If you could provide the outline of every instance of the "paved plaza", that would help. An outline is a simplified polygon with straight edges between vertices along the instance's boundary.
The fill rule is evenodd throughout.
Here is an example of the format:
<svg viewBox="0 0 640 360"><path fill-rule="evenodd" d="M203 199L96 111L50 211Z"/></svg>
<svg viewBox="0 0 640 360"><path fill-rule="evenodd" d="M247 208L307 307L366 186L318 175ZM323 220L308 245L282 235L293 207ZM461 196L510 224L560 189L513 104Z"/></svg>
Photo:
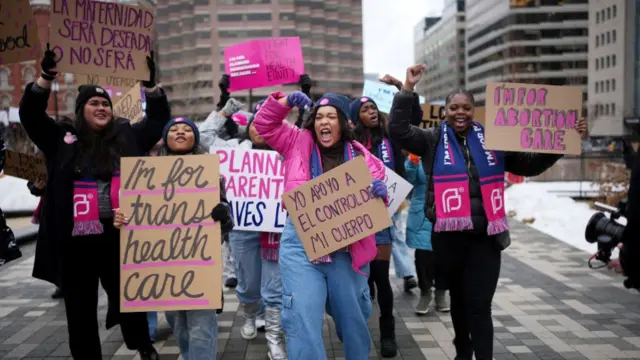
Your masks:
<svg viewBox="0 0 640 360"><path fill-rule="evenodd" d="M522 360L547 359L640 359L640 294L623 289L620 279L604 270L590 270L586 265L587 254L512 220L513 244L504 254L499 288L494 301L495 345L495 359L518 359ZM23 247L25 257L0 268L0 359L70 359L63 302L50 299L53 287L30 276L33 263L34 243ZM399 352L397 359L423 359L436 360L453 359L452 328L450 315L433 312L421 317L414 315L413 308L418 299L418 293L403 294L401 279L394 279L395 303ZM252 341L245 341L240 336L241 317L237 313L238 303L233 291L226 291L225 296L225 312L219 316L218 359L230 360L253 359L266 359L264 334ZM107 332L104 328L101 332L104 359L130 360L139 358L124 346L118 327ZM159 339L156 344L162 360L180 359L178 348L165 321L162 317ZM325 322L324 342L329 359L344 359L344 354L331 320ZM379 334L377 308L369 321L375 347L370 358L378 358ZM107 298L102 296L100 302L100 318L103 325Z"/></svg>

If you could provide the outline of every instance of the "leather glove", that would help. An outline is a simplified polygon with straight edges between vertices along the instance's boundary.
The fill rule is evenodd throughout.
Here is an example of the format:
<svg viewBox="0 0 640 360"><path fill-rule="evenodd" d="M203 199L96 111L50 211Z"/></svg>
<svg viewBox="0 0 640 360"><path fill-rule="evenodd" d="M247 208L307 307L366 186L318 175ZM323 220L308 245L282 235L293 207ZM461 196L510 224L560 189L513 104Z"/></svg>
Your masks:
<svg viewBox="0 0 640 360"><path fill-rule="evenodd" d="M45 80L52 81L54 80L58 73L56 69L57 64L55 60L56 54L50 49L50 45L51 44L47 43L43 58L41 61L41 66L42 70L41 75Z"/></svg>
<svg viewBox="0 0 640 360"><path fill-rule="evenodd" d="M148 81L141 81L142 85L146 88L152 88L156 86L157 85L156 80L156 67L154 59L154 53L155 52L151 51L150 55L146 57L146 60L148 68L150 72L150 77Z"/></svg>
<svg viewBox="0 0 640 360"><path fill-rule="evenodd" d="M230 85L230 79L228 74L223 74L218 84L219 88L220 88L221 92L228 92L228 89Z"/></svg>
<svg viewBox="0 0 640 360"><path fill-rule="evenodd" d="M306 109L312 105L312 101L307 95L300 91L295 91L297 92L293 92L287 96L286 100L289 107L296 107L299 109Z"/></svg>
<svg viewBox="0 0 640 360"><path fill-rule="evenodd" d="M241 110L243 104L237 100L233 98L230 98L222 109L223 112L229 117L234 114Z"/></svg>
<svg viewBox="0 0 640 360"><path fill-rule="evenodd" d="M312 82L310 76L307 74L302 74L300 77L299 83L301 88L301 91L307 95L308 96L310 96L310 90L312 86Z"/></svg>
<svg viewBox="0 0 640 360"><path fill-rule="evenodd" d="M386 185L382 180L378 179L374 179L372 182L371 187L371 192L374 197L376 197L384 199L386 198L388 194L388 190Z"/></svg>
<svg viewBox="0 0 640 360"><path fill-rule="evenodd" d="M211 213L212 220L223 223L229 220L230 220L230 215L227 206L222 203L218 203L213 209Z"/></svg>

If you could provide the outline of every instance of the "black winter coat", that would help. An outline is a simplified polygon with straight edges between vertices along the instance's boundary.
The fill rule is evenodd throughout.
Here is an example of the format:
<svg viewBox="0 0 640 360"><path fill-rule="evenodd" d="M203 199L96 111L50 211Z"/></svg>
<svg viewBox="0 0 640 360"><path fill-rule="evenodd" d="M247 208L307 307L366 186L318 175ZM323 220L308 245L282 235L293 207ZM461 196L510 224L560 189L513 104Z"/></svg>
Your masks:
<svg viewBox="0 0 640 360"><path fill-rule="evenodd" d="M389 118L389 127L390 137L396 142L402 144L403 148L411 153L422 157L423 167L429 175L427 183L427 191L425 205L425 214L430 221L435 222L436 217L432 176L434 160L441 133L440 127L425 129L412 125L418 116L422 117L422 110L418 112L419 104L419 96L415 93L403 90L395 95ZM529 177L541 174L554 164L563 155L526 153L522 152L504 152L505 171L518 175ZM487 222L481 194L479 176L473 160L464 149L467 148L466 139L460 136L456 136L465 156L469 169L469 192L474 233L486 234Z"/></svg>
<svg viewBox="0 0 640 360"><path fill-rule="evenodd" d="M76 175L74 171L75 158L78 154L79 150L77 141L70 144L65 141L65 134L76 134L72 124L61 122L56 123L46 112L50 91L31 83L26 86L20 105L19 112L21 122L30 138L44 154L46 158L48 177L41 211L42 213L37 242L33 276L60 286L61 272L60 262L66 245L71 236L73 225L73 182ZM162 137L162 130L171 117L169 104L163 89L147 94L146 119L132 126L127 119L117 119L117 128L123 145L119 152L122 157L145 156Z"/></svg>

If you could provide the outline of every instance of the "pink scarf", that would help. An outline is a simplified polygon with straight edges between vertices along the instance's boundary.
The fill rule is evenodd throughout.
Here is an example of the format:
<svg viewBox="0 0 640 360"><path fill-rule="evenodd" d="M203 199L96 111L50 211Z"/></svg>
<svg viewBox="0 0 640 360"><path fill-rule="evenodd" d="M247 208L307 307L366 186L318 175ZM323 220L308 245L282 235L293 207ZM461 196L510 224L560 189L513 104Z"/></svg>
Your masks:
<svg viewBox="0 0 640 360"><path fill-rule="evenodd" d="M263 232L260 237L261 247L261 255L262 259L273 261L279 261L279 253L280 233L273 233Z"/></svg>
<svg viewBox="0 0 640 360"><path fill-rule="evenodd" d="M94 179L88 178L84 178L74 182L73 204L74 224L72 236L81 236L102 234L104 231L103 225L100 220L99 214L99 193L97 183ZM116 171L113 176L110 185L110 196L111 204L113 209L119 208L120 171Z"/></svg>

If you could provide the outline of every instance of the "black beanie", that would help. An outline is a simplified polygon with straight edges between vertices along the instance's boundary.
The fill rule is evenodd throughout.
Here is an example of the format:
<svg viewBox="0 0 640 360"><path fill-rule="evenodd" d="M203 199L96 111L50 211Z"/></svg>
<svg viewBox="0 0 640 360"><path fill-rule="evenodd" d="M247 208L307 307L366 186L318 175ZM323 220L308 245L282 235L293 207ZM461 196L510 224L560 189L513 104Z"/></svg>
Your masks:
<svg viewBox="0 0 640 360"><path fill-rule="evenodd" d="M108 101L111 108L114 108L110 97L107 91L101 87L96 85L85 84L78 87L78 95L76 99L76 103L75 112L77 113L82 110L85 104L93 97L102 97Z"/></svg>

